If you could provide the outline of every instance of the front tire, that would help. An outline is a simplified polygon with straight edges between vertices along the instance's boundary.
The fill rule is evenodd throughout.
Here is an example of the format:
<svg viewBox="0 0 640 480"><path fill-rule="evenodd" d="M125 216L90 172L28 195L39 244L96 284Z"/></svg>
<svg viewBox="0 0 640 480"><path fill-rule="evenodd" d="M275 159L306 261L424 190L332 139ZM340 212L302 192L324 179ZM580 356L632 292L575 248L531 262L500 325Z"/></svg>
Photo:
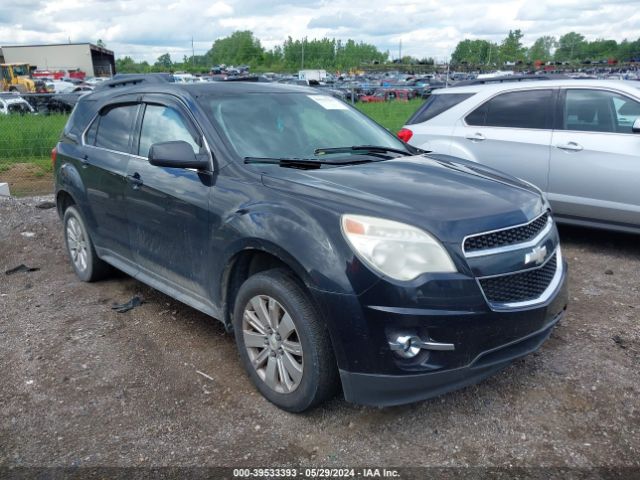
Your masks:
<svg viewBox="0 0 640 480"><path fill-rule="evenodd" d="M292 412L301 412L316 406L334 395L338 384L336 364L328 333L309 297L292 274L283 269L273 269L253 275L241 286L235 301L233 320L234 332L241 360L252 382L267 399L282 409Z"/></svg>
<svg viewBox="0 0 640 480"><path fill-rule="evenodd" d="M110 272L110 267L97 256L96 252L83 219L78 209L74 206L70 206L65 211L63 219L65 242L71 263L77 276L83 281L88 282L92 282L103 278Z"/></svg>

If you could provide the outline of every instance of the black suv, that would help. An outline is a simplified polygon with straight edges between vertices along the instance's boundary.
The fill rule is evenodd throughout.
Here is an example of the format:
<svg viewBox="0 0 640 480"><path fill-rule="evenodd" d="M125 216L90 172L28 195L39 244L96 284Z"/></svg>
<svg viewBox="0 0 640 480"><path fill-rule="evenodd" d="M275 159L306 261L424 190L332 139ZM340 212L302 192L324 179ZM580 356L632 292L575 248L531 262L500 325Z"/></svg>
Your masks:
<svg viewBox="0 0 640 480"><path fill-rule="evenodd" d="M386 406L420 400L478 381L541 345L566 309L566 267L547 202L534 186L477 164L415 150L347 104L309 88L259 83L177 84L118 80L80 99L52 155L55 167L56 198L73 267L82 281L97 281L113 267L223 322L234 333L242 361L252 381L265 397L286 411L303 411L330 397L341 383L347 401Z"/></svg>

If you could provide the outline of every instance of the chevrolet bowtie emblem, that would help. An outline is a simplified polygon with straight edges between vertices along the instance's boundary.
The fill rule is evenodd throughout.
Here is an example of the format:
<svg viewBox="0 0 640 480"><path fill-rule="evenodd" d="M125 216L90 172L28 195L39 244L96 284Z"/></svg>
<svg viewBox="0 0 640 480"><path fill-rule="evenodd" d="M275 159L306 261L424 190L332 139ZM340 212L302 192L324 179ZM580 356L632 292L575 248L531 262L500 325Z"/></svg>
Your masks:
<svg viewBox="0 0 640 480"><path fill-rule="evenodd" d="M525 255L524 263L527 265L531 263L539 264L543 263L547 255L547 250L546 246L538 246L533 248L533 250Z"/></svg>

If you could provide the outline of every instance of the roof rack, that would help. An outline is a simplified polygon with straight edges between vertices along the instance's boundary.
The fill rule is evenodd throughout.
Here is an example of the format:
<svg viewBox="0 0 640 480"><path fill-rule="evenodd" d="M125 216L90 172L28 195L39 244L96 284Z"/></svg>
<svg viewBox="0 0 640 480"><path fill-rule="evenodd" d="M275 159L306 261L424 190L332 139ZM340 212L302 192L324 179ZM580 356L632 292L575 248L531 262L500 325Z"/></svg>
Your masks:
<svg viewBox="0 0 640 480"><path fill-rule="evenodd" d="M552 78L547 75L507 75L505 76L501 76L470 80L462 81L455 83L455 87L456 86L480 85L485 84L504 83L525 81L540 80L551 80Z"/></svg>
<svg viewBox="0 0 640 480"><path fill-rule="evenodd" d="M104 90L109 88L124 87L128 87L144 83L152 83L156 84L161 83L174 83L175 80L172 74L166 73L153 73L149 74L117 74L109 80L99 83L95 88L95 90Z"/></svg>
<svg viewBox="0 0 640 480"><path fill-rule="evenodd" d="M239 76L231 76L224 79L223 81L230 82L238 81L245 82L272 82L263 75L241 75Z"/></svg>

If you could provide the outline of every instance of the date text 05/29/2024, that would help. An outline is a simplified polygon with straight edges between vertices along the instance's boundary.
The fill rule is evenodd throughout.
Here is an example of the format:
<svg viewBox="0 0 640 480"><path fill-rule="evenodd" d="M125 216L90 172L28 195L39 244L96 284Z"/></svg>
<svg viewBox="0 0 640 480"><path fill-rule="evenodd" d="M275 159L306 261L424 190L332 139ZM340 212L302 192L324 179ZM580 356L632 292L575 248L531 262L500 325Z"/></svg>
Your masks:
<svg viewBox="0 0 640 480"><path fill-rule="evenodd" d="M233 477L238 478L329 478L400 478L399 470L382 468L298 468L241 468L233 470Z"/></svg>

